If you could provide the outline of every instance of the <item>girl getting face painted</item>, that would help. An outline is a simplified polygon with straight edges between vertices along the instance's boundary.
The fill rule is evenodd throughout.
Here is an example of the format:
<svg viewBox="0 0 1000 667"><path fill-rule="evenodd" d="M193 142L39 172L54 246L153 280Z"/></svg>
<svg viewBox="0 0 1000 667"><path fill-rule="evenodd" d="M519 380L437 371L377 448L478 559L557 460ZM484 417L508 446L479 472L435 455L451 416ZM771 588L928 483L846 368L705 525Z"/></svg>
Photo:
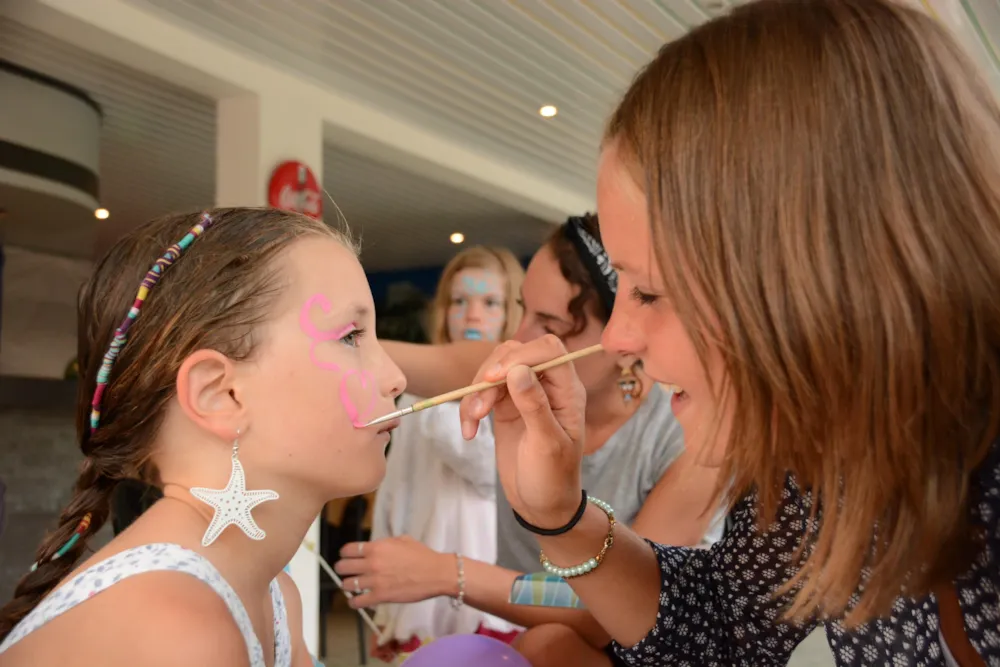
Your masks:
<svg viewBox="0 0 1000 667"><path fill-rule="evenodd" d="M439 343L466 340L501 341L510 338L516 330L520 321L521 309L516 300L525 273L516 258L507 249L476 246L463 251L449 262L442 274L431 310L430 337L433 342Z"/></svg>
<svg viewBox="0 0 1000 667"><path fill-rule="evenodd" d="M82 664L264 664L263 654L273 654L275 664L313 664L303 640L301 604L293 580L283 571L327 501L372 491L385 476L386 427L356 428L373 413L391 410L406 381L376 341L374 304L353 240L317 220L276 209L232 208L165 217L135 229L116 243L81 290L79 312L81 391L76 413L83 463L73 496L0 615L0 662L11 667L72 661ZM109 519L112 492L121 479L142 482L156 489L158 500L93 556L82 556L88 540ZM36 605L58 586L59 609ZM73 637L71 657L58 638ZM240 628L260 643L246 642Z"/></svg>
<svg viewBox="0 0 1000 667"><path fill-rule="evenodd" d="M506 308L506 298L502 277L496 271L476 268L467 268L458 272L452 280L451 297L447 318L448 333L450 340L476 340L497 341L501 336L505 322Z"/></svg>

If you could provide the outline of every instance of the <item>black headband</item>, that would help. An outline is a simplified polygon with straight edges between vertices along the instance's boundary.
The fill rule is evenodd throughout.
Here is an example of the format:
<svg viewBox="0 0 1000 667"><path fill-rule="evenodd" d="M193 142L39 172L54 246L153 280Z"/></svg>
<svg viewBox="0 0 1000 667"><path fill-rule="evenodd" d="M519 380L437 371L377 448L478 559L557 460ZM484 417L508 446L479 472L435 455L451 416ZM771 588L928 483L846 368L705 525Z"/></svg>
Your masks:
<svg viewBox="0 0 1000 667"><path fill-rule="evenodd" d="M608 315L612 311L618 283L618 277L601 242L585 229L583 218L573 216L563 226L564 234L572 243L589 274Z"/></svg>

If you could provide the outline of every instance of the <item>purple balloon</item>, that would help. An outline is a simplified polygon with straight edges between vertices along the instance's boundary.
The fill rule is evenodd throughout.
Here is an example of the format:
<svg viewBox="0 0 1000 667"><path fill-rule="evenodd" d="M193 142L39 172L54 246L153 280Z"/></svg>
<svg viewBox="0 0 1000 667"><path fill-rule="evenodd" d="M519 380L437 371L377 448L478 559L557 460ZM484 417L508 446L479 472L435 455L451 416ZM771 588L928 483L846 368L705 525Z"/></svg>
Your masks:
<svg viewBox="0 0 1000 667"><path fill-rule="evenodd" d="M421 647L403 663L403 667L531 667L530 663L511 646L489 636L470 634L443 636Z"/></svg>

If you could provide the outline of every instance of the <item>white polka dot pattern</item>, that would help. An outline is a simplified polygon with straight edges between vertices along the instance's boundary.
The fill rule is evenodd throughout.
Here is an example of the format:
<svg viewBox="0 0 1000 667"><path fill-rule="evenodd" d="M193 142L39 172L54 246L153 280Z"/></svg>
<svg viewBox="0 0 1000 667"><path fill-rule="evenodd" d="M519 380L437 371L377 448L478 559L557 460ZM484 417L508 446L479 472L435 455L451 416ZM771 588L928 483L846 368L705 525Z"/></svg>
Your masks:
<svg viewBox="0 0 1000 667"><path fill-rule="evenodd" d="M810 521L811 499L789 480L777 519L762 534L757 528L756 499L751 495L734 508L732 530L709 550L652 545L661 566L662 591L656 625L644 639L630 649L615 645L617 656L627 665L716 666L764 667L786 665L793 650L815 626L795 626L778 620L790 597L772 595L792 575L792 558ZM985 528L982 549L969 570L955 581L969 641L989 667L1000 667L1000 480L1000 443L994 443L988 458L979 469L973 481L970 508L972 524ZM920 598L898 598L889 616L848 631L838 620L826 623L828 640L838 667L946 667L938 630L939 624L936 599L931 595Z"/></svg>
<svg viewBox="0 0 1000 667"><path fill-rule="evenodd" d="M58 587L15 627L0 646L0 654L43 625L122 580L142 573L158 571L173 571L188 574L208 585L223 599L233 616L247 645L251 667L265 667L263 649L253 630L249 617L239 597L214 566L203 556L175 544L157 543L138 547L118 553L82 572ZM275 667L291 667L291 643L284 600L278 583L275 579L270 586L273 610L275 638Z"/></svg>

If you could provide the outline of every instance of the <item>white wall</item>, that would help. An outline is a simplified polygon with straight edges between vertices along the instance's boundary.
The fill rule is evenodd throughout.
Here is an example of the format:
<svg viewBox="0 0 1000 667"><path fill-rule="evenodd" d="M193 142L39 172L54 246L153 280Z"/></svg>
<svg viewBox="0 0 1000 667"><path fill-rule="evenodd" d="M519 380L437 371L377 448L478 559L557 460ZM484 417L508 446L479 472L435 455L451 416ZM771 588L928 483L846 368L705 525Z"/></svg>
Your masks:
<svg viewBox="0 0 1000 667"><path fill-rule="evenodd" d="M79 288L92 271L91 261L62 258L30 251L15 247L5 246L3 250L5 257L2 280L2 313L0 317L0 375L62 378L68 362L75 357L77 345L76 326L76 301Z"/></svg>

